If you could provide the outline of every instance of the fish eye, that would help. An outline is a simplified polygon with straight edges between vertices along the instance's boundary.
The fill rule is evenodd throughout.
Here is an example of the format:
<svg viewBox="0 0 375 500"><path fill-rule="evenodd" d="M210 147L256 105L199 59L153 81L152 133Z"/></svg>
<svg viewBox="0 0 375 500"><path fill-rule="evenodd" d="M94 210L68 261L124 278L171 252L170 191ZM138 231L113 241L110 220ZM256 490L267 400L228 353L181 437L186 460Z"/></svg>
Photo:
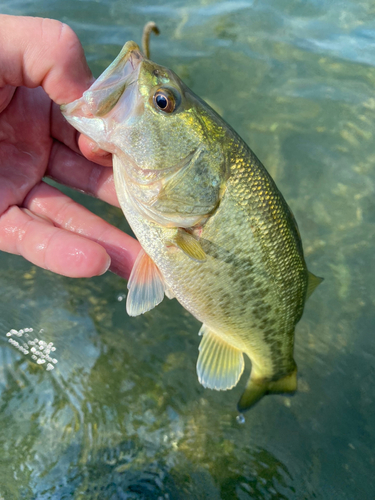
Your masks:
<svg viewBox="0 0 375 500"><path fill-rule="evenodd" d="M154 104L156 108L166 113L171 113L175 110L176 106L176 100L174 95L171 90L165 89L159 89L155 94L153 98Z"/></svg>

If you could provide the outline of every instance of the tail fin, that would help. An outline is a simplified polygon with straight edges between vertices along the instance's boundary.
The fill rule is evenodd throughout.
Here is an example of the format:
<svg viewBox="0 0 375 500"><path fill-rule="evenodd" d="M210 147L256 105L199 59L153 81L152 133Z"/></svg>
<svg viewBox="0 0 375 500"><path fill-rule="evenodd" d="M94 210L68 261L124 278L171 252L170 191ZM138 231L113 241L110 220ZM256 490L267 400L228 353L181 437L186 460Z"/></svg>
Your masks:
<svg viewBox="0 0 375 500"><path fill-rule="evenodd" d="M265 395L270 394L293 393L297 390L297 368L294 371L279 380L273 381L269 381L262 379L257 379L250 377L246 388L237 405L238 411L241 413L248 410L254 405Z"/></svg>

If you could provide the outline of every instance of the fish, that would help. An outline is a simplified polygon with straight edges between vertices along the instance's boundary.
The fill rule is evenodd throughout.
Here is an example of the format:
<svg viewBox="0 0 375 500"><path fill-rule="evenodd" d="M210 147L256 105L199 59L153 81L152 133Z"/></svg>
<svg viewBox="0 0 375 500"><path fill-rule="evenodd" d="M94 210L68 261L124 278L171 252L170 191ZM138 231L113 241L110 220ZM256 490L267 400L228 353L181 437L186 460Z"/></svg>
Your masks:
<svg viewBox="0 0 375 500"><path fill-rule="evenodd" d="M236 386L244 370L246 356L251 360L251 373L244 391L237 405L238 411L242 413L255 405L265 394L294 393L297 388L297 367L293 356L295 328L302 315L306 300L322 280L307 270L299 229L292 212L267 170L245 142L207 103L193 93L172 70L152 62L135 42L128 41L114 61L79 99L61 106L62 113L71 125L97 143L100 148L112 153L115 188L122 210L142 248L135 262L128 281L127 310L129 315L136 316L151 310L166 297L175 299L202 323L197 364L198 380L207 389L228 390Z"/></svg>

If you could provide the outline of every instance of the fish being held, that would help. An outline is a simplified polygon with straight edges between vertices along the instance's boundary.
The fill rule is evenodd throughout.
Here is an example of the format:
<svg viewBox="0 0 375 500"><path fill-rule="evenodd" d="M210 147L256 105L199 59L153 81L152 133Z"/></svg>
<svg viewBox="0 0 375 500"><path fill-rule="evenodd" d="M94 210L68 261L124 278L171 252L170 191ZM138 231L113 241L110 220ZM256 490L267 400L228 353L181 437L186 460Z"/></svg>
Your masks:
<svg viewBox="0 0 375 500"><path fill-rule="evenodd" d="M299 233L293 214L269 174L251 150L223 119L189 89L173 71L154 63L145 57L135 42L128 41L112 64L79 99L62 107L63 114L74 127L92 139L103 149L112 153L115 184L122 210L143 248L134 265L128 284L127 312L134 316L148 311L160 303L165 294L170 298L174 297L202 323L197 369L199 380L204 387L219 390L228 390L236 385L244 369L244 353L250 358L252 366L250 379L238 405L239 411L247 410L264 395L270 393L295 392L297 385L297 370L293 355L295 325L301 317L305 301L321 280L307 271Z"/></svg>

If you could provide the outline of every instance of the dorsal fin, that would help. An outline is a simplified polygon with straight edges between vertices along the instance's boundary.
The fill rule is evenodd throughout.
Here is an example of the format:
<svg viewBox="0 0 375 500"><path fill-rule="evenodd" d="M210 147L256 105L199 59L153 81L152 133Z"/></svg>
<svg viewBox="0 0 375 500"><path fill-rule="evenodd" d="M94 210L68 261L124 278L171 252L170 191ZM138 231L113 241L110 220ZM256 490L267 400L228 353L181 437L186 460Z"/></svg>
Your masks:
<svg viewBox="0 0 375 500"><path fill-rule="evenodd" d="M320 277L319 277L308 271L308 283L306 295L306 302L308 299L319 284L323 281L324 281L324 278Z"/></svg>

